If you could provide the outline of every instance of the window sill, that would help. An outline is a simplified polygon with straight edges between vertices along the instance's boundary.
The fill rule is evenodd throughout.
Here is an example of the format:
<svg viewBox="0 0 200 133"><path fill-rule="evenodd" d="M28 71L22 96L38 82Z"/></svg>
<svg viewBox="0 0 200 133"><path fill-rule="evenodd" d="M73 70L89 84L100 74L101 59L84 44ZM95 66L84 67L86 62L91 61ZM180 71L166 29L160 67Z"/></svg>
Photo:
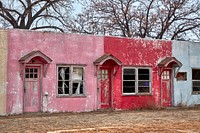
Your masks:
<svg viewBox="0 0 200 133"><path fill-rule="evenodd" d="M122 94L122 96L152 96L154 94L150 93L136 93L132 94Z"/></svg>
<svg viewBox="0 0 200 133"><path fill-rule="evenodd" d="M56 98L86 98L88 96L84 95L57 95Z"/></svg>

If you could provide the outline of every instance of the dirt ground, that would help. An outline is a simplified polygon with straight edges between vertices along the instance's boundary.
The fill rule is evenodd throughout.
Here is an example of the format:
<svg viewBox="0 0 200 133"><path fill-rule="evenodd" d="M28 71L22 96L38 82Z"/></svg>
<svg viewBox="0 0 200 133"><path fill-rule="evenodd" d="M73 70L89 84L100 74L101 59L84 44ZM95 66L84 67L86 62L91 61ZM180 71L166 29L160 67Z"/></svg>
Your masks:
<svg viewBox="0 0 200 133"><path fill-rule="evenodd" d="M102 133L146 133L144 132L153 133L158 133L162 132L167 133L200 133L200 108L186 109L174 109L157 110L151 110L129 111L100 111L81 113L52 113L54 114L46 113L41 113L27 114L12 116L0 116L0 132L25 132L29 133L35 132L64 133L97 133L95 132Z"/></svg>

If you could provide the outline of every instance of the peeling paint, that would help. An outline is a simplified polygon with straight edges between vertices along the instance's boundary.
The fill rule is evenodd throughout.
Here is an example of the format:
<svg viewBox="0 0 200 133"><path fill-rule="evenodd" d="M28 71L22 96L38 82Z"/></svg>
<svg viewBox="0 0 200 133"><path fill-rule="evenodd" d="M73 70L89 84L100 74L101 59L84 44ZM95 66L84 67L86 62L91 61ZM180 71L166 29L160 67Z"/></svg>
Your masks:
<svg viewBox="0 0 200 133"><path fill-rule="evenodd" d="M200 95L198 94L192 94L192 68L199 69L200 69L200 47L200 43L189 42L177 41L173 41L172 45L173 47L172 51L172 55L176 57L183 65L179 71L182 72L186 72L187 74L187 80L183 81L176 81L178 80L174 79L174 89L173 91L174 95L174 105L177 106L190 106L199 105L200 103Z"/></svg>
<svg viewBox="0 0 200 133"><path fill-rule="evenodd" d="M41 112L66 112L71 111L78 112L88 110L93 110L97 108L96 98L97 92L92 92L97 88L96 77L94 77L94 70L93 61L103 54L104 50L103 48L104 38L102 37L90 36L74 34L45 33L32 31L20 30L8 30L8 43L9 41L8 49L9 47L8 56L8 82L7 91L8 89L7 98L8 99L7 106L7 114L23 113L23 105L24 103L23 98L24 86L23 88L24 81L19 75L19 64L18 60L23 56L29 53L34 50L40 51L49 57L53 60L49 66L47 72L46 77L42 77L41 94ZM85 76L85 88L87 96L83 97L59 97L57 93L57 64L63 64L78 65L77 64L86 66L87 73ZM48 98L42 94L44 92L48 92ZM38 39L32 39L36 37Z"/></svg>
<svg viewBox="0 0 200 133"><path fill-rule="evenodd" d="M114 109L136 109L159 106L162 100L161 85L161 80L158 74L158 65L160 61L166 57L170 57L174 56L184 64L180 70L188 73L187 77L188 81L177 81L174 78L174 99L175 105L182 103L187 105L200 104L199 95L187 95L191 93L191 89L192 84L191 79L191 67L200 68L200 61L199 54L200 46L194 43L190 44L191 43L174 42L170 41L127 38L111 37L105 37L74 34L47 33L22 30L18 30L11 30L0 32L0 38L4 38L0 42L0 47L6 46L6 47L0 50L1 67L0 72L4 67L5 71L4 76L0 78L0 84L4 89L0 90L0 107L2 107L6 110L0 110L0 115L5 114L18 114L24 112L24 80L20 76L20 68L23 68L18 61L22 57L33 51L33 50L40 51L52 60L48 67L46 77L41 73L41 105L40 107L42 112L78 112L95 110L101 108L98 89L99 85L96 73L97 69L93 62L104 54L110 54L123 63L117 67L116 64L113 60L105 61L100 67L104 67L111 70L110 93L108 88L103 91L107 93L103 96L107 97L111 95L109 106ZM85 81L85 96L80 97L78 96L59 96L57 88L58 83L57 78L58 74L57 69L57 65L82 65L85 69L84 77ZM122 90L122 79L123 67L146 67L151 68L151 94L147 95L123 95ZM44 61L40 60L36 64L29 62L28 65L35 65L44 70ZM169 90L166 89L164 93L169 94ZM4 44L4 43L8 43L8 47ZM1 100L2 94L4 102ZM184 84L184 89L181 89L183 85ZM3 51L5 55L2 55ZM164 98L163 101L167 101Z"/></svg>
<svg viewBox="0 0 200 133"><path fill-rule="evenodd" d="M157 68L158 60L167 56L171 56L172 46L170 41L154 40L133 39L123 38L109 37L105 37L105 53L108 53L113 55L121 61L123 62L123 66L122 67L119 68L118 72L115 77L113 83L113 90L114 96L113 100L114 105L113 105L115 109L133 109L144 108L148 106L152 107L156 105L160 105L160 81L158 77L158 73ZM152 76L152 95L139 95L141 96L135 95L123 96L122 93L122 75L121 71L124 66L135 67L151 67L153 71L155 69L157 70L152 72Z"/></svg>

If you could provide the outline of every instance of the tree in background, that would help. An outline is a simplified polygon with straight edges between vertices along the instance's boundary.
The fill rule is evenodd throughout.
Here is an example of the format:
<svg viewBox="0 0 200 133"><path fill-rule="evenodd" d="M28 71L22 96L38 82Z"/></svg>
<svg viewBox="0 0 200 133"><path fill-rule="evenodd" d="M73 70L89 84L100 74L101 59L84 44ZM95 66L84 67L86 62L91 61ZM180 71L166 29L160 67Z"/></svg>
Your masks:
<svg viewBox="0 0 200 133"><path fill-rule="evenodd" d="M1 0L0 3L0 27L7 28L13 27L11 28L29 29L34 30L39 29L43 29L54 30L63 32L65 28L68 24L68 19L70 15L70 13L72 9L72 3L74 3L70 0Z"/></svg>
<svg viewBox="0 0 200 133"><path fill-rule="evenodd" d="M87 0L81 3L85 6L82 13L78 14L71 24L69 28L72 32L75 32L91 34L110 35L128 37L134 37L162 39L181 40L200 40L200 0L103 0Z"/></svg>

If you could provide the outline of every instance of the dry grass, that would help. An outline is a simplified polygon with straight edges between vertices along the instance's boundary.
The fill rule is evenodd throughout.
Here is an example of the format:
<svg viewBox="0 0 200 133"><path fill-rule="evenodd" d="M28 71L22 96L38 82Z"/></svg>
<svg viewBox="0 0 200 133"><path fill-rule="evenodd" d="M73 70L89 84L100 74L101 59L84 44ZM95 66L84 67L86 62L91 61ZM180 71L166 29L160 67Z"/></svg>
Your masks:
<svg viewBox="0 0 200 133"><path fill-rule="evenodd" d="M27 114L14 116L0 117L0 126L1 132L38 132L61 133L97 133L95 132L104 133L141 133L145 132L152 133L166 132L183 133L196 133L200 132L200 109L197 108L193 109L181 109L159 110L153 110L131 111L101 111L82 113L61 113L51 114L47 113Z"/></svg>

